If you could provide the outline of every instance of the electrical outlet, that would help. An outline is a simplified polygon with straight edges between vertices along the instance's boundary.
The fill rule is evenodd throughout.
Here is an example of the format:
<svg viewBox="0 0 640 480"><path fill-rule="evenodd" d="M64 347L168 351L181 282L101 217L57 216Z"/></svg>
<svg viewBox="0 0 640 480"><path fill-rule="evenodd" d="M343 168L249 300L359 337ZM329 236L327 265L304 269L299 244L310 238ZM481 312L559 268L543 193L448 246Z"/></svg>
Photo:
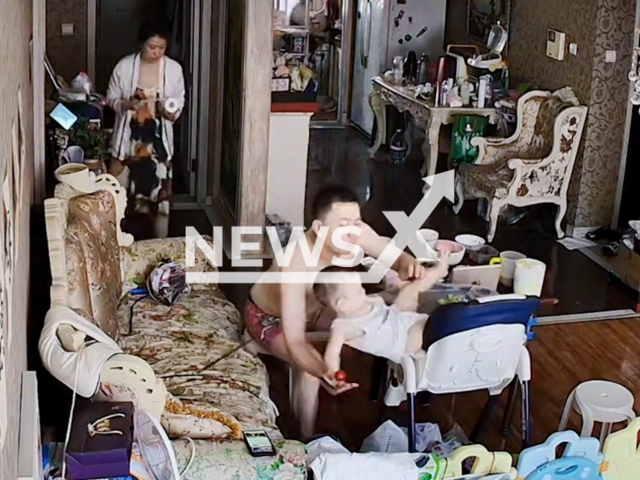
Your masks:
<svg viewBox="0 0 640 480"><path fill-rule="evenodd" d="M608 63L615 63L617 58L617 52L614 50L606 50L605 55L605 62Z"/></svg>

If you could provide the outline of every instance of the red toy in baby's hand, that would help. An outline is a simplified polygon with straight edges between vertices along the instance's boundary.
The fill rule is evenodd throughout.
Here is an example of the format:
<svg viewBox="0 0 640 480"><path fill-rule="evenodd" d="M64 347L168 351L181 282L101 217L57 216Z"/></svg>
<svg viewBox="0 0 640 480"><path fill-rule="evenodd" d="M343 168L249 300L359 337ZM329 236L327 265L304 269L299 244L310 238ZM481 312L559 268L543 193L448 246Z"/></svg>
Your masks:
<svg viewBox="0 0 640 480"><path fill-rule="evenodd" d="M347 375L345 371L340 370L335 373L334 377L336 381L346 382L347 380Z"/></svg>

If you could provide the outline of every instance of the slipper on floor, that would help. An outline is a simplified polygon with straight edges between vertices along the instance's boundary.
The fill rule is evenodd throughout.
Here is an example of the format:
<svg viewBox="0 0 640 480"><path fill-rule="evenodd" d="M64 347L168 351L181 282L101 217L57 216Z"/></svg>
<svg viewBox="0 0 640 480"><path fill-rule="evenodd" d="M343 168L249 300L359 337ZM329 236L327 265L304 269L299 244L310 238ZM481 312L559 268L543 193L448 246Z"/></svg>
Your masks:
<svg viewBox="0 0 640 480"><path fill-rule="evenodd" d="M621 238L621 233L608 227L600 227L595 230L588 232L585 236L586 239L593 241L597 241L606 240L610 242L616 242L620 240Z"/></svg>
<svg viewBox="0 0 640 480"><path fill-rule="evenodd" d="M602 253L607 257L616 257L618 253L619 245L617 242L610 242L602 247Z"/></svg>

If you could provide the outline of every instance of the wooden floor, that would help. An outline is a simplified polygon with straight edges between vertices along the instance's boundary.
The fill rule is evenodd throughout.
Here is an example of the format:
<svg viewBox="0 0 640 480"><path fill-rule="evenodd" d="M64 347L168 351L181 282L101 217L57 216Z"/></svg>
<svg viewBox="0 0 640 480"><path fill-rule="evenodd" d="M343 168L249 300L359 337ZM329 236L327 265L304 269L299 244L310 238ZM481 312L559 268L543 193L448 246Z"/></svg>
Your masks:
<svg viewBox="0 0 640 480"><path fill-rule="evenodd" d="M572 389L581 382L594 379L604 379L620 383L628 388L640 400L640 319L631 319L542 326L535 328L536 337L529 345L532 361L531 404L532 440L536 444L544 441L548 435L556 431L565 401ZM358 450L364 438L374 431L384 418L390 418L400 425L405 425L406 403L396 409L384 408L381 401L375 402L370 399L373 358L351 350L344 353L344 366L350 378L360 384L360 388L335 399L322 392L319 416L316 428L317 433L335 434L349 449ZM487 399L487 393L477 393L435 397L429 406L418 408L418 420L438 423L443 431L449 429L457 421L469 435ZM272 358L265 358L271 378L271 396L280 410L279 422L285 436L295 439L297 431L288 403L287 374L283 364ZM505 391L498 406L494 412L484 434L478 441L490 449L505 449L513 453L520 452L519 427L520 410L518 401L513 423L514 434L503 444L499 428L507 395ZM579 428L579 415L573 414L569 427Z"/></svg>

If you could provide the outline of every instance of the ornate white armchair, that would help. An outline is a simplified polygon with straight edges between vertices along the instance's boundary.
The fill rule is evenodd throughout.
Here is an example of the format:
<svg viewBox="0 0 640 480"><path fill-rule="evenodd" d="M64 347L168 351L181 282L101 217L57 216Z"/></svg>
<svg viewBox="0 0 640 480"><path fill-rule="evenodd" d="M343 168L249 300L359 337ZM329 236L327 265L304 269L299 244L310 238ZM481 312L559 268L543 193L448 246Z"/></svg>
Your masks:
<svg viewBox="0 0 640 480"><path fill-rule="evenodd" d="M471 142L479 148L479 156L475 164L460 164L456 178L456 189L457 201L453 209L457 215L466 199L482 199L489 202L485 219L490 222L487 239L493 241L500 213L507 205L524 206L542 203L553 203L559 205L555 223L558 237L562 238L564 234L561 225L567 206L566 198L573 167L578 150L588 110L586 106L581 106L571 89L567 87L553 93L546 91L531 91L519 99L517 109L517 129L511 137L503 139L477 138Z"/></svg>

